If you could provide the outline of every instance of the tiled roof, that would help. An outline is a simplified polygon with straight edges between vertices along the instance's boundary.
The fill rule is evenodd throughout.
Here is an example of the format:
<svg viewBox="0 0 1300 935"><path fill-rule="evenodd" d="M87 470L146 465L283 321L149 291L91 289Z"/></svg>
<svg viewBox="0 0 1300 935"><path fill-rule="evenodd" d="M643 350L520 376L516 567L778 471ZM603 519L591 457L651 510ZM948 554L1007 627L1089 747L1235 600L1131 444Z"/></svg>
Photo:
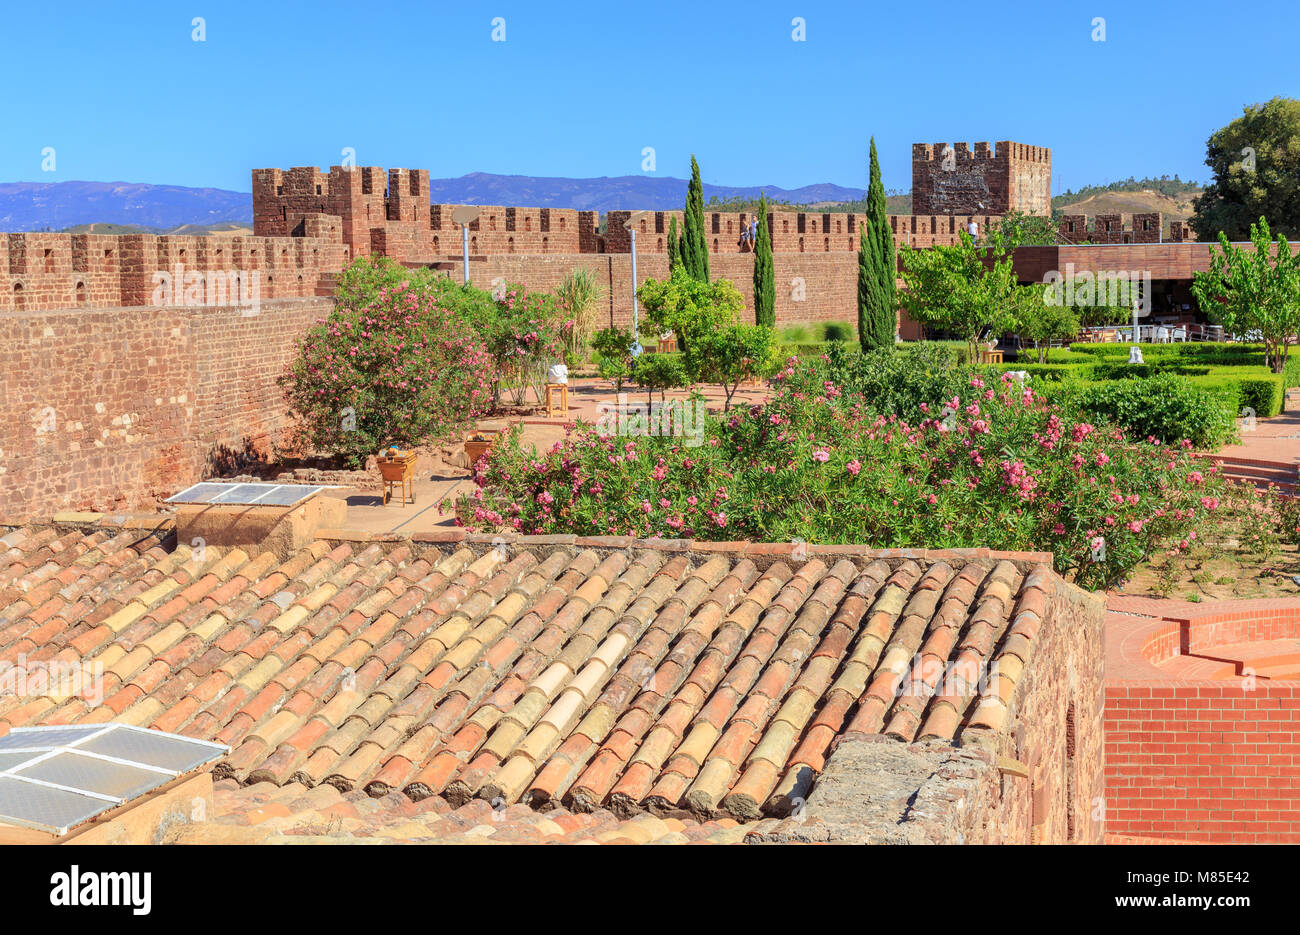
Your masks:
<svg viewBox="0 0 1300 935"><path fill-rule="evenodd" d="M57 693L0 696L0 725L119 721L222 742L233 751L213 768L216 778L314 791L324 785L381 799L399 791L415 802L435 797L457 808L471 801L631 816L641 813L749 820L786 814L804 798L836 739L847 732L882 733L904 740L959 740L965 732L1000 728L1044 611L1053 573L1040 555L909 551L869 552L853 547L635 542L621 539L526 538L500 548L463 533L374 541L323 538L288 558L208 547L200 556L166 530L51 525L16 528L0 539L0 663L88 665L103 673L102 699ZM992 659L996 675L978 681Z"/></svg>
<svg viewBox="0 0 1300 935"><path fill-rule="evenodd" d="M777 819L741 823L730 817L699 821L689 816L661 818L645 811L625 820L606 809L574 813L562 807L540 812L521 804L494 807L478 798L457 809L440 795L413 801L398 791L377 799L357 790L345 793L326 783L310 789L298 782L279 787L267 782L241 787L231 779L217 782L214 797L216 817L207 822L176 827L177 843L452 843L475 844L527 843L546 844L743 843L746 836L770 832L785 823Z"/></svg>

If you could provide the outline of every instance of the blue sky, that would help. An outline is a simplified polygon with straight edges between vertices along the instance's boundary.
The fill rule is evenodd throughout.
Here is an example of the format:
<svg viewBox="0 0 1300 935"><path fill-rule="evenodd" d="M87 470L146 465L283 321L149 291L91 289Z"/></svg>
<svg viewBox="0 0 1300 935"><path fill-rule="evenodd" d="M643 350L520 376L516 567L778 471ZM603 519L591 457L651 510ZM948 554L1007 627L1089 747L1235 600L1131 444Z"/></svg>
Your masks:
<svg viewBox="0 0 1300 935"><path fill-rule="evenodd" d="M1244 105L1300 91L1300 3L1271 3L1256 11L1217 2L922 2L586 2L263 3L192 0L188 4L19 3L6 8L6 65L12 81L0 151L0 181L119 180L249 190L252 167L338 164L343 147L355 148L357 165L427 167L435 178L484 172L578 177L640 173L645 146L655 148L655 175L684 177L695 152L707 183L793 187L827 181L864 188L868 136L876 135L886 187L908 189L913 141L1009 139L1053 148L1054 190L1145 174L1205 178L1204 146L1207 134L1238 116ZM54 147L56 172L42 171L42 149ZM205 18L206 41L192 41L193 17ZM1095 17L1105 18L1105 42L1092 40ZM496 17L505 20L505 42L491 40ZM805 41L793 41L794 18L804 20Z"/></svg>

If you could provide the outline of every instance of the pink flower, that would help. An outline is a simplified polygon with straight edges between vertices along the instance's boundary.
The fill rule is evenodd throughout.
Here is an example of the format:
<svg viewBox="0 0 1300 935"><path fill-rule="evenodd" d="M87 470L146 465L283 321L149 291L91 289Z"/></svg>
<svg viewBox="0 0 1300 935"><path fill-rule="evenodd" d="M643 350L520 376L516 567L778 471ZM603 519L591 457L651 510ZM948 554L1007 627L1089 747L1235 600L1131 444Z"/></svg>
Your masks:
<svg viewBox="0 0 1300 935"><path fill-rule="evenodd" d="M727 524L727 516L725 512L718 512L715 517L715 522L718 527L725 527Z"/></svg>
<svg viewBox="0 0 1300 935"><path fill-rule="evenodd" d="M861 464L856 458L847 464L846 468L849 473L854 476L858 475L861 469Z"/></svg>
<svg viewBox="0 0 1300 935"><path fill-rule="evenodd" d="M828 461L830 457L830 455L828 451L824 449L820 449L813 452L812 459L818 462L824 463Z"/></svg>

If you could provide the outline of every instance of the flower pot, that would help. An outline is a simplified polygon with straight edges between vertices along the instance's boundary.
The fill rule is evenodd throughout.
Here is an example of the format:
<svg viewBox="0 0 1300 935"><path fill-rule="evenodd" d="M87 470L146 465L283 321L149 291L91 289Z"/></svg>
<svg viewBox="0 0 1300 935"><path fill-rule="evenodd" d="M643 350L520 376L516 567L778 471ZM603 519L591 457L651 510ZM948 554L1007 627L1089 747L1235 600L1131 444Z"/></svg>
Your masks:
<svg viewBox="0 0 1300 935"><path fill-rule="evenodd" d="M499 431L484 429L470 433L464 444L464 449L471 469L480 458L490 450L492 444L500 433Z"/></svg>

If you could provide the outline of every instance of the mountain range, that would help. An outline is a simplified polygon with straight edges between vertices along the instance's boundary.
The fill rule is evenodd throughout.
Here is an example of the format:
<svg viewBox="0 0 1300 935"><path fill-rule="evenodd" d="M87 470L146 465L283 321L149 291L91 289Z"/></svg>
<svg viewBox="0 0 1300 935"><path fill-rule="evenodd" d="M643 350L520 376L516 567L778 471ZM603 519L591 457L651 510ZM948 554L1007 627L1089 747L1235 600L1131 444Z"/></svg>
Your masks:
<svg viewBox="0 0 1300 935"><path fill-rule="evenodd" d="M216 189L140 183L69 181L52 183L30 182L0 183L0 231L61 230L82 224L109 223L147 230L164 230L186 224L211 225L234 221L252 223L251 194Z"/></svg>
<svg viewBox="0 0 1300 935"><path fill-rule="evenodd" d="M0 232L45 230L106 233L154 232L200 234L205 232L252 230L251 194L226 190L140 183L67 181L0 183ZM472 173L458 178L430 180L431 200L436 203L535 206L587 210L636 209L665 210L680 209L685 201L686 179L629 176L577 179ZM1094 214L1162 211L1166 221L1186 219L1201 188L1194 183L1182 183L1177 191L1154 190L1131 180L1055 197L1052 205L1058 214L1067 207L1079 213ZM704 201L741 202L755 198L764 190L775 202L829 210L838 203L857 202L846 209L862 211L863 190L825 183L787 190L778 186L726 186L704 184ZM894 193L887 198L889 213L911 213L911 195ZM1154 188L1169 187L1157 179Z"/></svg>
<svg viewBox="0 0 1300 935"><path fill-rule="evenodd" d="M169 231L188 224L207 227L229 223L247 225L252 223L251 194L220 189L119 182L66 181L0 183L0 231L64 230L86 224L103 224L145 231ZM636 209L665 210L681 208L685 199L687 180L647 176L630 176L578 179L497 175L473 172L458 179L431 179L431 200L436 203L535 206L585 210ZM774 200L797 205L862 199L864 191L826 183L791 189L778 187L703 185L704 199L756 198L764 190Z"/></svg>

